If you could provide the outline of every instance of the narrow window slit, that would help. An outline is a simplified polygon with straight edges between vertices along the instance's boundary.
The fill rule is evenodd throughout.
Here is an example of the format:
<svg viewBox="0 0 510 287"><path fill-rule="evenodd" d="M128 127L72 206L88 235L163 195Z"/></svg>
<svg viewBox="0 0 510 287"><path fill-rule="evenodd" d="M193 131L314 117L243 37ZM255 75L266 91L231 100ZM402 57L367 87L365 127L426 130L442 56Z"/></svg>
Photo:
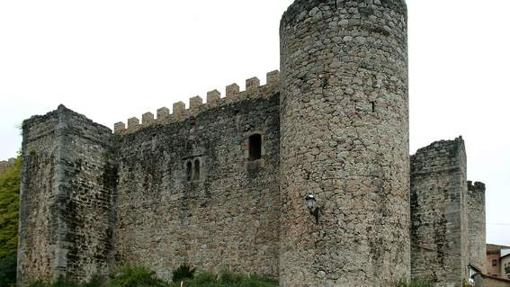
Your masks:
<svg viewBox="0 0 510 287"><path fill-rule="evenodd" d="M372 112L375 112L375 103L373 100L371 103Z"/></svg>
<svg viewBox="0 0 510 287"><path fill-rule="evenodd" d="M249 137L248 143L249 155L249 160L252 161L256 160L261 159L262 151L262 136L259 134L254 134Z"/></svg>
<svg viewBox="0 0 510 287"><path fill-rule="evenodd" d="M200 178L200 171L201 173L200 166L200 160L198 159L196 159L194 163L194 172L193 179L195 180L199 180Z"/></svg>
<svg viewBox="0 0 510 287"><path fill-rule="evenodd" d="M192 164L189 160L186 164L186 177L187 181L191 181L192 177Z"/></svg>

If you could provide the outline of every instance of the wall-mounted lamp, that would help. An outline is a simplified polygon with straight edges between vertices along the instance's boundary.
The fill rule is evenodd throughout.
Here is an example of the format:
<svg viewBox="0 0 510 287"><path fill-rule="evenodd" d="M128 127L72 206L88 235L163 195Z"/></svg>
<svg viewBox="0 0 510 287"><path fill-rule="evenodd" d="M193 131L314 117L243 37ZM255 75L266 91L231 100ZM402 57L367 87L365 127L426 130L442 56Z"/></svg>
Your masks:
<svg viewBox="0 0 510 287"><path fill-rule="evenodd" d="M317 206L317 202L315 196L312 194L310 194L305 197L306 205L310 213L311 214L315 217L317 225L319 222L319 216L320 210Z"/></svg>

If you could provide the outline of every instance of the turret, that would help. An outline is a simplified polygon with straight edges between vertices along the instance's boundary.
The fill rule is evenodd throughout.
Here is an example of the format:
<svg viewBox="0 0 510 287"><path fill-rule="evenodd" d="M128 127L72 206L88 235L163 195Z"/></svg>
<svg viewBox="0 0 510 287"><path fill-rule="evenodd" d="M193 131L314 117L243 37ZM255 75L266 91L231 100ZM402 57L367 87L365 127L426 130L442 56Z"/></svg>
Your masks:
<svg viewBox="0 0 510 287"><path fill-rule="evenodd" d="M281 44L281 81L282 87L280 107L281 135L281 178L280 187L282 195L280 262L280 286L389 286L398 280L408 278L410 273L409 202L409 146L407 42L407 10L404 0L367 0L363 1L323 0L296 0L283 15L280 28Z"/></svg>

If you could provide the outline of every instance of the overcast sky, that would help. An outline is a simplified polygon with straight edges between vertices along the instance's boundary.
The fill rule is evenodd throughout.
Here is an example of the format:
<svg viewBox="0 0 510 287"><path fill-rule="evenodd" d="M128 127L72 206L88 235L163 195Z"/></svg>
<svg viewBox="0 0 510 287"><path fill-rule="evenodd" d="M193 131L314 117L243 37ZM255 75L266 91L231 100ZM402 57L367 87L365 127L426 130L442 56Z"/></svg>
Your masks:
<svg viewBox="0 0 510 287"><path fill-rule="evenodd" d="M213 0L178 1L156 0L146 1L118 0L58 1L52 0L38 1L0 1L0 159L12 158L20 148L21 140L19 128L23 119L55 109L61 103L111 128L114 123L165 106L199 95L204 98L207 91L218 88L223 94L225 85L236 82L244 88L244 80L256 75L265 83L265 73L279 67L279 22L281 15L292 0ZM510 49L510 0L407 0L409 17L411 153L436 140L454 138L462 134L466 142L468 158L468 178L487 183L487 238L489 242L510 245L510 127L509 87Z"/></svg>

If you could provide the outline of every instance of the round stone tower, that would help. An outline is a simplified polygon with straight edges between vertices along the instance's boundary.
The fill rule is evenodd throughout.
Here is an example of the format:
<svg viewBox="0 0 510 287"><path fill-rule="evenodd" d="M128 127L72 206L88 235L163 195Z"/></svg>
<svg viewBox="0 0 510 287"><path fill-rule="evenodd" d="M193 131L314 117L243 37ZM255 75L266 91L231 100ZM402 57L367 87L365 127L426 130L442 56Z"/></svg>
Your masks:
<svg viewBox="0 0 510 287"><path fill-rule="evenodd" d="M409 136L408 103L407 8L404 0L296 0L283 15L280 26L282 87L281 102L281 186L282 197L280 271L281 286L388 286L395 281L408 278L410 273Z"/></svg>

